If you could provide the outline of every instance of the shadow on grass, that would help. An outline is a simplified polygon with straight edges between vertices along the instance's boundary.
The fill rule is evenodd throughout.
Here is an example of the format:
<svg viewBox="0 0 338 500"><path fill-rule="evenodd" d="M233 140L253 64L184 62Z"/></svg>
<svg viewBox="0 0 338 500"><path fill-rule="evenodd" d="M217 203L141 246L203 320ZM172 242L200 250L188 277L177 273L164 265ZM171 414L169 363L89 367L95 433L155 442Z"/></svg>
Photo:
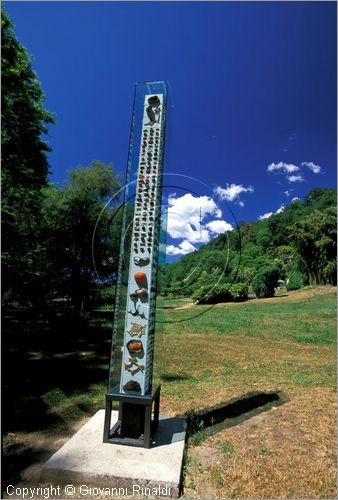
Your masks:
<svg viewBox="0 0 338 500"><path fill-rule="evenodd" d="M2 475L1 490L3 494L9 484L15 484L21 480L21 471L32 464L42 459L46 459L46 449L42 448L36 448L26 447L20 443L9 447L3 457L2 468Z"/></svg>
<svg viewBox="0 0 338 500"><path fill-rule="evenodd" d="M193 378L190 376L185 375L167 374L163 374L162 373L161 378L163 381L182 381L187 380Z"/></svg>
<svg viewBox="0 0 338 500"><path fill-rule="evenodd" d="M29 309L5 310L2 315L3 330L3 400L5 411L3 421L3 433L10 432L44 430L53 426L58 426L67 431L67 420L72 420L71 401L67 399L77 395L83 406L87 404L80 395L85 395L93 384L105 384L108 374L108 362L110 350L111 330L109 324L99 318L89 319L81 316L73 311L66 311L54 306L43 310ZM67 407L66 418L57 408L63 404ZM90 407L90 399L87 403Z"/></svg>
<svg viewBox="0 0 338 500"><path fill-rule="evenodd" d="M4 438L3 447L2 478L9 484L15 484L20 478L21 471L31 464L49 456L50 452L47 446L41 446L38 438L32 437L33 442L30 447L21 440L20 433L31 431L54 433L61 437L73 432L72 424L83 417L92 414L98 409L104 407L104 395L108 372L108 362L110 353L111 326L106 314L90 317L82 316L75 312L54 306L43 309L26 308L14 309L4 309L2 313L3 379L2 401L4 410L2 424Z"/></svg>
<svg viewBox="0 0 338 500"><path fill-rule="evenodd" d="M210 408L194 412L187 412L186 417L187 433L188 437L193 443L197 444L207 437L227 428L235 426L254 416L271 409L271 408L285 403L287 400L286 396L280 392L269 392L265 393L255 392L251 392L240 398L237 398Z"/></svg>

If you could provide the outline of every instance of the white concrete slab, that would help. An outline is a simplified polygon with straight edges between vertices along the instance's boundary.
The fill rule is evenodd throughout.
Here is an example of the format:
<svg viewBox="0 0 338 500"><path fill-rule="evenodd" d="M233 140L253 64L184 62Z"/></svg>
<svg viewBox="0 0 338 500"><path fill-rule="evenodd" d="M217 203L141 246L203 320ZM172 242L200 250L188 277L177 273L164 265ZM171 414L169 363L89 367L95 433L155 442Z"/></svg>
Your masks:
<svg viewBox="0 0 338 500"><path fill-rule="evenodd" d="M160 418L159 427L154 437L153 447L149 449L107 443L103 443L104 410L99 410L69 441L46 462L43 474L44 478L62 483L72 483L82 481L98 486L127 487L127 494L134 494L137 487L159 488L159 497L168 496L177 497L179 493L185 439L184 418ZM111 425L117 421L118 412L113 411ZM150 495L155 496L153 491Z"/></svg>

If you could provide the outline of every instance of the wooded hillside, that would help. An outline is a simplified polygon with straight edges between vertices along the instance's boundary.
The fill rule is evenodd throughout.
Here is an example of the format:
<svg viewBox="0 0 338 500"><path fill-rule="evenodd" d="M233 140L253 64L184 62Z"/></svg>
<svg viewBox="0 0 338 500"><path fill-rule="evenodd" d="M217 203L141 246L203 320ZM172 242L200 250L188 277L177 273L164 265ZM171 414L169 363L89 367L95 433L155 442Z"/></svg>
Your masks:
<svg viewBox="0 0 338 500"><path fill-rule="evenodd" d="M178 262L163 266L161 274L161 283L162 293L167 296L193 296L197 301L207 291L218 287L221 294L237 300L245 297L250 288L259 296L272 296L279 279L285 281L288 289L296 289L307 284L336 284L336 190L327 188L313 188L303 201L296 200L286 206L284 210L265 219L252 222L239 222L235 230L220 235L198 250L184 256Z"/></svg>

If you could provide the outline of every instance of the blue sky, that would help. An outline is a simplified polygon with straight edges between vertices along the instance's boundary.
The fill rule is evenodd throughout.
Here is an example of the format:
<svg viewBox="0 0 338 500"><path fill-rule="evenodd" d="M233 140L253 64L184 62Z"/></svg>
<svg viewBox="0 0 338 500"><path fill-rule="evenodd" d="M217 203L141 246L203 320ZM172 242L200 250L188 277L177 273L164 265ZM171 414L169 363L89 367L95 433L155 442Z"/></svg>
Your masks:
<svg viewBox="0 0 338 500"><path fill-rule="evenodd" d="M113 163L118 172L125 172L134 84L141 81L169 80L171 99L168 120L168 155L165 161L165 171L195 178L174 177L175 183L198 194L192 196L178 189L170 200L173 208L191 214L191 231L172 216L170 226L172 255L181 255L205 242L232 223L229 206L238 220L253 220L276 211L295 197L301 198L313 187L335 187L336 180L336 2L41 2L5 2L5 6L15 24L15 33L34 58L33 67L37 72L46 96L46 107L56 114L57 124L50 129L49 142L53 150L50 155L51 179L56 182L66 181L67 170L79 165L86 165L95 159ZM201 205L204 234L196 221ZM197 242L196 231L202 236Z"/></svg>

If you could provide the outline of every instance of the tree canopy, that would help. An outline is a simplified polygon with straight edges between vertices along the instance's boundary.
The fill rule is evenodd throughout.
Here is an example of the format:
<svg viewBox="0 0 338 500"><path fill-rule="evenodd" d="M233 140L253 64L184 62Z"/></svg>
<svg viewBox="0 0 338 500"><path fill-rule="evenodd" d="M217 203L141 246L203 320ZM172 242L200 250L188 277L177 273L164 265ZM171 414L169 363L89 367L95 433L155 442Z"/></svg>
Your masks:
<svg viewBox="0 0 338 500"><path fill-rule="evenodd" d="M119 179L114 173L113 164L104 164L99 161L94 161L87 167L79 167L69 172L69 182L61 189L50 184L44 191L43 214L43 225L46 265L49 270L50 278L49 283L50 291L62 296L66 295L71 297L74 307L78 309L82 307L84 302L89 302L99 280L95 271L93 250L99 262L104 258L105 250L109 249L109 258L113 259L107 267L110 276L115 272L117 264L118 244L117 230L120 221L118 215L111 226L111 221L115 209L108 206L104 209L105 203L119 191L120 185ZM100 274L104 274L106 270L100 269Z"/></svg>
<svg viewBox="0 0 338 500"><path fill-rule="evenodd" d="M3 8L1 15L2 29L2 244L2 258L4 283L3 298L11 297L20 301L39 302L57 296L68 296L77 310L90 300L99 280L96 274L92 253L94 244L99 263L105 261L106 265L101 265L100 275L109 281L116 270L118 254L118 238L111 235L119 224L120 212L111 223L115 208L108 207L103 211L107 199L116 194L121 185L111 166L95 160L87 167L79 167L70 171L68 183L60 188L48 182L49 165L47 155L50 149L45 139L49 125L55 122L53 114L44 108L44 94L36 74L32 67L31 57L15 36L13 25ZM96 239L92 241L95 228ZM100 224L96 224L100 217Z"/></svg>
<svg viewBox="0 0 338 500"><path fill-rule="evenodd" d="M53 115L43 107L44 95L36 74L32 67L31 59L27 51L19 42L14 33L12 23L3 8L1 14L2 46L1 68L2 72L2 121L1 126L2 140L2 260L7 289L15 290L22 287L22 283L29 282L35 275L35 263L38 253L39 223L42 200L42 188L46 186L49 166L47 155L49 148L42 136L47 133L47 125L55 122Z"/></svg>

